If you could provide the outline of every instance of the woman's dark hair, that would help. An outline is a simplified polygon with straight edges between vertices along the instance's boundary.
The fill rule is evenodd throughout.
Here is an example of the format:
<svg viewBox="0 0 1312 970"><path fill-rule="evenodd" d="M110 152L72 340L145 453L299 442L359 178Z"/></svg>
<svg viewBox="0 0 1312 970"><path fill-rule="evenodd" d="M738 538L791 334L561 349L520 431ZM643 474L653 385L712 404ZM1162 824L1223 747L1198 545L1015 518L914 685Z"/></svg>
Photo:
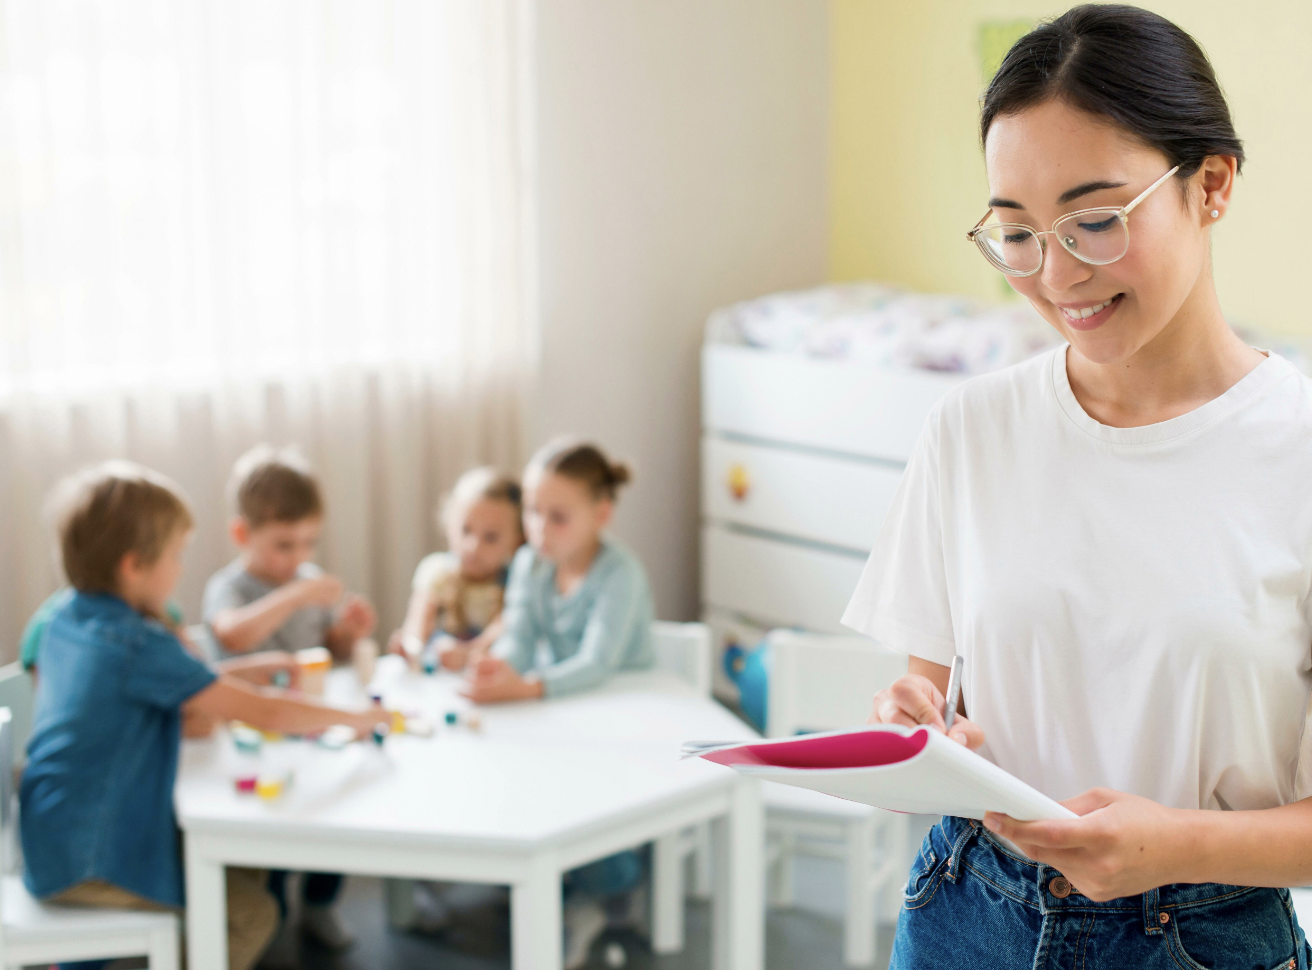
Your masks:
<svg viewBox="0 0 1312 970"><path fill-rule="evenodd" d="M1135 6L1087 4L1077 6L1026 34L1010 48L982 98L981 141L985 140L994 119L1055 99L1090 114L1106 118L1148 146L1161 151L1179 170L1181 180L1193 175L1208 156L1233 156L1241 168L1244 158L1243 146L1233 127L1230 112L1209 60L1195 40L1171 21Z"/></svg>

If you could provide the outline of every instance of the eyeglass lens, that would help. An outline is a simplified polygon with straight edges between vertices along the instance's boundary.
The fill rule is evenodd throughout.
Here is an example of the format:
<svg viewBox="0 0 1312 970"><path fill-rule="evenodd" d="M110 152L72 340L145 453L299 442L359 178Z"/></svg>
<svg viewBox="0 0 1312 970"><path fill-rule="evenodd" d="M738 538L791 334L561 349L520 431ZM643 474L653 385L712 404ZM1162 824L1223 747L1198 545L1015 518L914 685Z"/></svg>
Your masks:
<svg viewBox="0 0 1312 970"><path fill-rule="evenodd" d="M1072 214L1057 221L1051 230L1062 246L1080 260L1093 264L1106 264L1120 259L1128 249L1129 241L1127 225L1117 209L1108 208ZM1028 275L1038 270L1042 263L1042 247L1038 235L1023 226L984 226L975 236L976 243L989 261L1008 275Z"/></svg>

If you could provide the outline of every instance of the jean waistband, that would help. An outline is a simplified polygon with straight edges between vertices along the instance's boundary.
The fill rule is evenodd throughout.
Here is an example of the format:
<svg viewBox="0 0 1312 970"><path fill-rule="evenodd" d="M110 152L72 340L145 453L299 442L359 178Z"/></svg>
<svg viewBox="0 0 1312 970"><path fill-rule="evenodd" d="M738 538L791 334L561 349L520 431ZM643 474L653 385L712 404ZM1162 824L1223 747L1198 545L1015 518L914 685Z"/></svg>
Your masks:
<svg viewBox="0 0 1312 970"><path fill-rule="evenodd" d="M1146 931L1159 931L1162 913L1213 903L1220 900L1260 891L1255 888L1214 883L1165 885L1140 894L1099 902L1081 895L1057 868L1024 857L1003 844L977 820L945 816L939 825L948 855L947 876L955 881L963 869L967 869L1005 895L1045 913L1056 911L1118 913L1142 912Z"/></svg>

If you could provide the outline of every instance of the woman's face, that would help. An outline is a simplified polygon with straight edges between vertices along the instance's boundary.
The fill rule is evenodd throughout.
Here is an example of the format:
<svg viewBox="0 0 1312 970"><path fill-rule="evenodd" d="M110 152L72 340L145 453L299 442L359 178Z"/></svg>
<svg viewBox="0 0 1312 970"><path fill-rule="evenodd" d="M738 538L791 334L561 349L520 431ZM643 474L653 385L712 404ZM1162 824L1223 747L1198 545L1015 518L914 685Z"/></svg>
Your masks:
<svg viewBox="0 0 1312 970"><path fill-rule="evenodd" d="M1041 270L1030 277L1012 277L1008 280L1086 359L1103 365L1127 361L1170 327L1210 271L1203 171L1188 183L1188 204L1183 203L1176 178L1159 187L1128 216L1130 247L1121 260L1101 267L1083 263L1064 249L1053 236L1046 236L1046 253ZM1062 214L1095 206L1125 206L1172 167L1160 152L1144 146L1113 125L1055 100L1017 113L997 117L989 131L985 148L993 220L1024 224L1044 232ZM1111 304L1086 318L1078 311L1107 302Z"/></svg>

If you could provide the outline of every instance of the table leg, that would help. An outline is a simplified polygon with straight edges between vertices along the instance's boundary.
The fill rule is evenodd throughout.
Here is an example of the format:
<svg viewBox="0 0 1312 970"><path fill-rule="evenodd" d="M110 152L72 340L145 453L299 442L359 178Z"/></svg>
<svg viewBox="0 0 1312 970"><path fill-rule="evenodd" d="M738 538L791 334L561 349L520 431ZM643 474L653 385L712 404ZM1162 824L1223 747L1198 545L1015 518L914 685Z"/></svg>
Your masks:
<svg viewBox="0 0 1312 970"><path fill-rule="evenodd" d="M222 864L203 857L188 840L185 865L186 871L186 939L188 970L228 970L227 908L225 870Z"/></svg>
<svg viewBox="0 0 1312 970"><path fill-rule="evenodd" d="M680 834L675 832L658 839L654 842L652 882L652 950L658 954L680 953L684 945L684 857Z"/></svg>
<svg viewBox="0 0 1312 970"><path fill-rule="evenodd" d="M560 874L549 855L532 858L529 873L525 879L512 885L511 900L511 953L513 970L561 970L562 956L562 906Z"/></svg>
<svg viewBox="0 0 1312 970"><path fill-rule="evenodd" d="M714 892L712 903L712 970L762 970L764 963L764 822L759 784L752 779L739 778L734 787L729 815L714 820L712 828L715 862L713 869Z"/></svg>

